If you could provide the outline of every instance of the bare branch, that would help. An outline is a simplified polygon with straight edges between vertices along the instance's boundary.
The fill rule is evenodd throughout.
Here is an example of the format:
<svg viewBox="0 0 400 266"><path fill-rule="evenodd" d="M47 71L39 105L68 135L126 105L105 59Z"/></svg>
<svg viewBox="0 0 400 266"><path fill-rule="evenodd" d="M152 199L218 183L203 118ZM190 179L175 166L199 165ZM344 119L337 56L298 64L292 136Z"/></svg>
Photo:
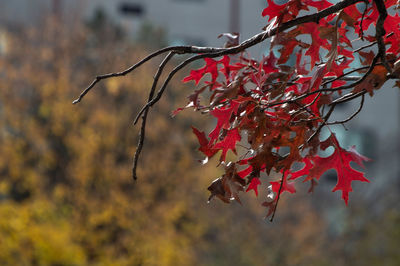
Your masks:
<svg viewBox="0 0 400 266"><path fill-rule="evenodd" d="M148 113L148 109L146 109L143 114L142 117L142 121L138 144L134 157L133 162L132 172L132 176L135 180L137 179L137 175L136 173L138 161L143 147L145 136L145 130L147 117ZM161 63L154 78L152 87L149 93L148 101L149 101L153 98L154 94L159 78L160 77L162 73L164 68L168 62L175 54L174 52L170 52Z"/></svg>
<svg viewBox="0 0 400 266"><path fill-rule="evenodd" d="M346 119L345 120L330 122L324 124L328 125L343 124L351 120L361 112L362 108L363 108L365 95L363 93L362 96L359 108L358 109L358 110Z"/></svg>
<svg viewBox="0 0 400 266"><path fill-rule="evenodd" d="M272 215L270 219L270 222L274 222L273 221L277 208L280 197L281 192L283 187L284 178L284 174L283 172L281 182L278 193L276 203L274 206L274 209Z"/></svg>
<svg viewBox="0 0 400 266"><path fill-rule="evenodd" d="M358 97L365 94L367 92L365 89L361 91L356 93L349 93L333 101L330 105L334 105L333 106L337 104L349 101ZM363 76L363 77L358 80L360 81L355 82L353 86L350 87L352 87L359 84L367 78L369 74L373 71L374 68L377 64L377 62L380 57L380 53L378 53L374 58L368 70Z"/></svg>
<svg viewBox="0 0 400 266"><path fill-rule="evenodd" d="M374 0L375 3L379 12L379 16L376 25L376 36L378 47L378 53L380 56L382 62L389 74L392 74L392 70L388 63L386 59L386 50L383 38L386 33L385 29L384 28L384 23L387 16L388 16L385 4L383 0Z"/></svg>
<svg viewBox="0 0 400 266"><path fill-rule="evenodd" d="M326 124L327 121L330 117L334 110L335 106L336 105L332 105L329 110L327 114L324 116L323 120L317 129L307 140L307 143L309 143L313 138L319 134L322 129Z"/></svg>
<svg viewBox="0 0 400 266"><path fill-rule="evenodd" d="M332 104L337 104L345 102L350 101L363 95L368 92L365 89L361 91L356 93L349 93L333 101Z"/></svg>
<svg viewBox="0 0 400 266"><path fill-rule="evenodd" d="M369 66L364 66L366 67L362 67L354 69L335 78L329 80L321 84L322 88L323 87L328 84L337 80L346 80L346 76L355 72L357 72L361 70L368 69L371 67ZM352 77L351 81L352 80L359 81L357 80L361 77Z"/></svg>
<svg viewBox="0 0 400 266"><path fill-rule="evenodd" d="M205 54L201 54L203 55L196 55L189 58L184 61L174 68L168 75L166 79L161 87L158 92L157 95L142 108L137 115L134 121L134 124L136 124L138 120L142 113L150 107L152 106L159 101L163 94L168 84L175 74L178 72L187 65L192 62L202 58L209 57Z"/></svg>
<svg viewBox="0 0 400 266"><path fill-rule="evenodd" d="M90 85L81 93L77 99L73 101L73 105L79 103L86 94L99 82L104 79L106 79L114 77L124 76L131 72L153 58L169 51L174 51L179 54L181 50L182 51L186 48L183 46L170 46L172 47L168 47L158 50L147 56L143 59L138 62L125 70L120 72L112 73L101 75L96 77Z"/></svg>
<svg viewBox="0 0 400 266"><path fill-rule="evenodd" d="M239 53L275 35L279 32L281 32L298 25L310 22L318 23L320 19L336 12L346 7L365 0L345 0L314 14L303 16L293 20L283 23L278 27L273 28L269 31L265 31L258 34L236 46L229 48L203 47L191 46L173 46L164 48L156 51L130 67L124 71L97 76L93 81L80 95L77 99L73 101L74 104L79 103L86 94L101 80L120 76L124 76L139 67L146 62L157 56L167 52L174 52L178 54L203 54L202 56L186 63L176 71L177 72L189 63L198 59L205 58L213 58L225 55Z"/></svg>
<svg viewBox="0 0 400 266"><path fill-rule="evenodd" d="M368 4L370 3L366 0L364 1L365 5L365 8L362 15L360 23L360 36L361 40L364 40L363 22L368 9Z"/></svg>

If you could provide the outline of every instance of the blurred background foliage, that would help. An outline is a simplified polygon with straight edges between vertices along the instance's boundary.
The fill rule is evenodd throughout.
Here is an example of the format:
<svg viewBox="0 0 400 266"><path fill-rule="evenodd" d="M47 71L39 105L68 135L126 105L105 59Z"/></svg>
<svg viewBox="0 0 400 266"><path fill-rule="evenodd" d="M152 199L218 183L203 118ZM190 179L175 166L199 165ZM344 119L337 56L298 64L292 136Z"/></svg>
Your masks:
<svg viewBox="0 0 400 266"><path fill-rule="evenodd" d="M108 80L100 84L77 106L71 105L72 101L96 74L111 72L124 68L141 58L147 53L143 45L126 41L121 31L104 22L66 29L51 18L39 28L24 27L3 32L7 35L7 49L0 57L0 145L0 265L399 265L400 217L398 209L388 208L372 219L366 219L366 206L350 209L351 215L338 216L339 223L346 222L347 226L338 234L330 233L329 224L312 202L319 198L301 193L294 197L282 197L276 219L272 224L263 219L264 211L259 205L262 201L249 192L243 196L243 207L235 203L229 206L214 200L207 206L207 185L221 173L210 164L202 167L198 162L197 144L189 125L207 127L205 121L191 111L185 111L172 121L168 113L185 103L189 88L182 86L177 78L160 104L152 110L149 119L145 149L140 163L139 180L133 183L130 174L132 156L136 145L138 129L132 126L132 119L147 98L148 88L158 62L147 64L128 77ZM151 38L143 36L143 40L150 42Z"/></svg>

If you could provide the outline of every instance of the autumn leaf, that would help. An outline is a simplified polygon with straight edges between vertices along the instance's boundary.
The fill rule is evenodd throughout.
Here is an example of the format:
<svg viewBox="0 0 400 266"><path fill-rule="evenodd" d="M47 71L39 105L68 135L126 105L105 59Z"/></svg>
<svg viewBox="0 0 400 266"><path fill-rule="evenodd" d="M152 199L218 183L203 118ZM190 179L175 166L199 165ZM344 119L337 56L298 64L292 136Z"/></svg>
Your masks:
<svg viewBox="0 0 400 266"><path fill-rule="evenodd" d="M200 146L199 151L200 151L208 157L211 157L219 150L212 147L211 146L204 132L199 131L199 130L192 126L193 133L197 136Z"/></svg>
<svg viewBox="0 0 400 266"><path fill-rule="evenodd" d="M353 91L356 92L363 91L361 90L366 90L372 97L374 93L374 90L377 90L381 88L386 81L387 79L387 73L388 73L385 67L381 65L376 65L372 71L360 84L356 85Z"/></svg>
<svg viewBox="0 0 400 266"><path fill-rule="evenodd" d="M262 184L261 183L258 177L253 177L255 178L252 178L248 187L246 191L247 192L251 190L254 190L256 196L258 196L258 186Z"/></svg>
<svg viewBox="0 0 400 266"><path fill-rule="evenodd" d="M226 155L228 151L228 150L232 150L236 155L236 143L241 140L241 137L239 133L238 129L232 129L234 130L229 130L224 139L213 146L213 149L222 150L222 154L220 160L221 161L225 161Z"/></svg>
<svg viewBox="0 0 400 266"><path fill-rule="evenodd" d="M262 11L262 15L263 17L268 16L268 21L270 21L274 18L280 15L285 5L286 4L282 5L276 5L273 0L267 0L269 6Z"/></svg>
<svg viewBox="0 0 400 266"><path fill-rule="evenodd" d="M290 171L286 170L285 172L284 170L283 176L281 181L277 181L271 182L270 183L272 187L272 191L278 194L280 191L280 194L286 191L290 193L295 193L296 191L295 187L293 182L288 182L287 180L288 174L289 176Z"/></svg>
<svg viewBox="0 0 400 266"><path fill-rule="evenodd" d="M310 172L310 170L314 167L313 163L312 163L310 158L306 157L301 161L305 164L304 165L303 168L295 172L291 172L291 176L290 176L289 180L294 180L300 177L304 176L308 176ZM303 181L304 182L307 180Z"/></svg>
<svg viewBox="0 0 400 266"><path fill-rule="evenodd" d="M357 153L353 147L348 151L340 147L340 146L334 134L333 134L323 143L325 148L331 146L335 149L334 153L330 157L325 157L315 156L312 160L314 166L311 170L310 168L307 180L315 179L319 180L323 173L330 169L335 169L337 173L337 183L333 190L333 191L342 190L342 197L347 206L348 203L348 193L352 191L351 182L355 181L370 182L365 178L363 173L353 169L350 165L350 162L354 162L363 168L363 161L369 161L369 159Z"/></svg>
<svg viewBox="0 0 400 266"><path fill-rule="evenodd" d="M211 185L207 188L211 193L209 198L209 202L214 196L216 196L225 203L229 203L233 199L240 203L241 203L239 196L239 192L244 190L245 181L237 175L236 165L233 163L228 163L225 168L225 174L221 177L213 181Z"/></svg>
<svg viewBox="0 0 400 266"><path fill-rule="evenodd" d="M197 85L203 77L204 75L209 74L211 75L211 82L215 82L219 74L218 68L218 64L222 63L226 64L226 59L225 57L218 61L211 58L206 58L204 59L205 63L205 66L199 69L190 71L190 75L186 77L182 80L184 83L194 80L196 85ZM226 69L226 65L225 66Z"/></svg>
<svg viewBox="0 0 400 266"><path fill-rule="evenodd" d="M230 125L230 121L232 114L236 114L240 103L236 102L237 101L232 101L230 107L222 108L215 108L212 112L211 110L211 115L217 118L218 119L217 124L213 131L209 134L210 139L210 143L213 143L218 139L221 129L229 129Z"/></svg>

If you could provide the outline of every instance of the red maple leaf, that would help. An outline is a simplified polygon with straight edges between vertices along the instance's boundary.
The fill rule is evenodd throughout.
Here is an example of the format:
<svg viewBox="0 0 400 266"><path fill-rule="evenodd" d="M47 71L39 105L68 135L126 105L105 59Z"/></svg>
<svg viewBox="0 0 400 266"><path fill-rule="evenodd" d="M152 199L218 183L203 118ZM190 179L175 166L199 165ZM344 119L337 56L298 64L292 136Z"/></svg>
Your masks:
<svg viewBox="0 0 400 266"><path fill-rule="evenodd" d="M333 5L333 4L328 1L324 0L305 0L304 3L304 4L317 8L318 11L325 9Z"/></svg>
<svg viewBox="0 0 400 266"><path fill-rule="evenodd" d="M303 159L303 163L305 163L304 167L301 169L295 172L291 173L291 178L290 176L289 180L294 180L300 177L309 175L310 171L313 167L314 166L311 161L308 157L306 157ZM306 180L302 181L305 182Z"/></svg>
<svg viewBox="0 0 400 266"><path fill-rule="evenodd" d="M234 130L229 130L227 134L223 140L217 143L212 147L215 149L217 149L222 150L222 154L220 160L221 161L225 161L226 155L228 151L228 150L232 150L236 155L236 151L235 146L236 148L236 142L241 140L241 137L238 131L238 129L232 129Z"/></svg>
<svg viewBox="0 0 400 266"><path fill-rule="evenodd" d="M311 64L311 69L314 67L316 62L320 60L319 55L320 57L320 48L323 47L329 50L330 46L327 40L320 37L320 25L315 23L306 23L299 26L300 31L304 33L310 34L312 41L310 48L308 48L305 54L305 55L309 55L311 58L310 66ZM327 24L326 20L321 20L320 23L323 24Z"/></svg>
<svg viewBox="0 0 400 266"><path fill-rule="evenodd" d="M251 181L246 191L247 192L251 190L255 190L254 191L256 195L257 197L258 195L258 186L262 184L261 183L259 179L260 178L254 177Z"/></svg>
<svg viewBox="0 0 400 266"><path fill-rule="evenodd" d="M335 149L334 153L330 156L325 158L318 156L316 156L312 159L314 166L309 172L309 175L307 176L307 180L311 180L313 178L319 179L323 173L330 169L335 169L337 173L337 183L333 190L333 191L342 190L342 196L347 206L348 202L348 193L352 191L351 182L356 180L364 182L370 182L364 177L364 173L355 170L350 166L350 162L354 161L354 162L363 167L363 161L368 161L369 159L355 152L354 147L347 151L346 149L341 148L334 134L332 134L327 140L320 144L323 149L331 146Z"/></svg>
<svg viewBox="0 0 400 266"><path fill-rule="evenodd" d="M212 157L218 150L211 147L210 148L210 144L204 132L199 131L199 130L192 126L193 133L197 136L200 146L199 151L201 151L203 153L208 157Z"/></svg>
<svg viewBox="0 0 400 266"><path fill-rule="evenodd" d="M230 119L233 113L237 114L237 110L240 103L236 102L237 101L232 101L230 107L225 109L217 108L210 112L212 116L216 117L218 119L217 124L215 128L209 135L210 139L210 143L214 143L215 140L217 140L219 135L222 128L227 129L230 127Z"/></svg>
<svg viewBox="0 0 400 266"><path fill-rule="evenodd" d="M284 171L284 173L281 181L277 181L271 182L270 183L272 187L272 191L278 194L279 192L279 190L281 190L280 193L281 194L286 191L290 193L295 193L296 191L295 187L294 186L294 182L287 182L287 178L290 171ZM281 184L283 180L282 188L281 189Z"/></svg>
<svg viewBox="0 0 400 266"><path fill-rule="evenodd" d="M397 54L399 52L400 34L400 18L399 14L394 15L396 16L392 16L388 15L385 21L384 27L386 31L388 34L392 32L395 33L391 37L387 39L387 42L391 44L391 46L388 50L387 52L389 53L393 53Z"/></svg>
<svg viewBox="0 0 400 266"><path fill-rule="evenodd" d="M238 173L239 176L244 179L244 178L250 174L251 174L251 173L253 169L253 168L250 164L250 166L243 170L239 172ZM246 163L247 165L247 160ZM240 161L239 163L241 163Z"/></svg>
<svg viewBox="0 0 400 266"><path fill-rule="evenodd" d="M196 84L197 85L204 75L208 73L211 74L211 78L212 82L215 82L218 76L218 63L226 64L226 59L224 58L219 61L215 60L211 58L205 58L204 60L206 64L205 65L205 66L199 69L195 70L191 70L189 76L185 77L182 82L188 82L192 80L194 80Z"/></svg>
<svg viewBox="0 0 400 266"><path fill-rule="evenodd" d="M267 0L269 6L262 11L262 15L263 17L268 16L268 21L270 21L275 17L279 16L282 12L283 9L286 4L280 5L276 5L273 0Z"/></svg>

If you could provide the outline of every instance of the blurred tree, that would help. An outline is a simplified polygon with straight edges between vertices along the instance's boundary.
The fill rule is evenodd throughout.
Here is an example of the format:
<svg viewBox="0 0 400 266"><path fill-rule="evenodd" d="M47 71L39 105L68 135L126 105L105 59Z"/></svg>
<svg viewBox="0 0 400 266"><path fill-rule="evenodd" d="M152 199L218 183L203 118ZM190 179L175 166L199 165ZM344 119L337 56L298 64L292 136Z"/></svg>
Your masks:
<svg viewBox="0 0 400 266"><path fill-rule="evenodd" d="M136 39L138 44L139 45L143 46L150 50L158 49L167 45L168 44L166 30L160 27L155 26L149 21L144 21L140 26L137 35Z"/></svg>

